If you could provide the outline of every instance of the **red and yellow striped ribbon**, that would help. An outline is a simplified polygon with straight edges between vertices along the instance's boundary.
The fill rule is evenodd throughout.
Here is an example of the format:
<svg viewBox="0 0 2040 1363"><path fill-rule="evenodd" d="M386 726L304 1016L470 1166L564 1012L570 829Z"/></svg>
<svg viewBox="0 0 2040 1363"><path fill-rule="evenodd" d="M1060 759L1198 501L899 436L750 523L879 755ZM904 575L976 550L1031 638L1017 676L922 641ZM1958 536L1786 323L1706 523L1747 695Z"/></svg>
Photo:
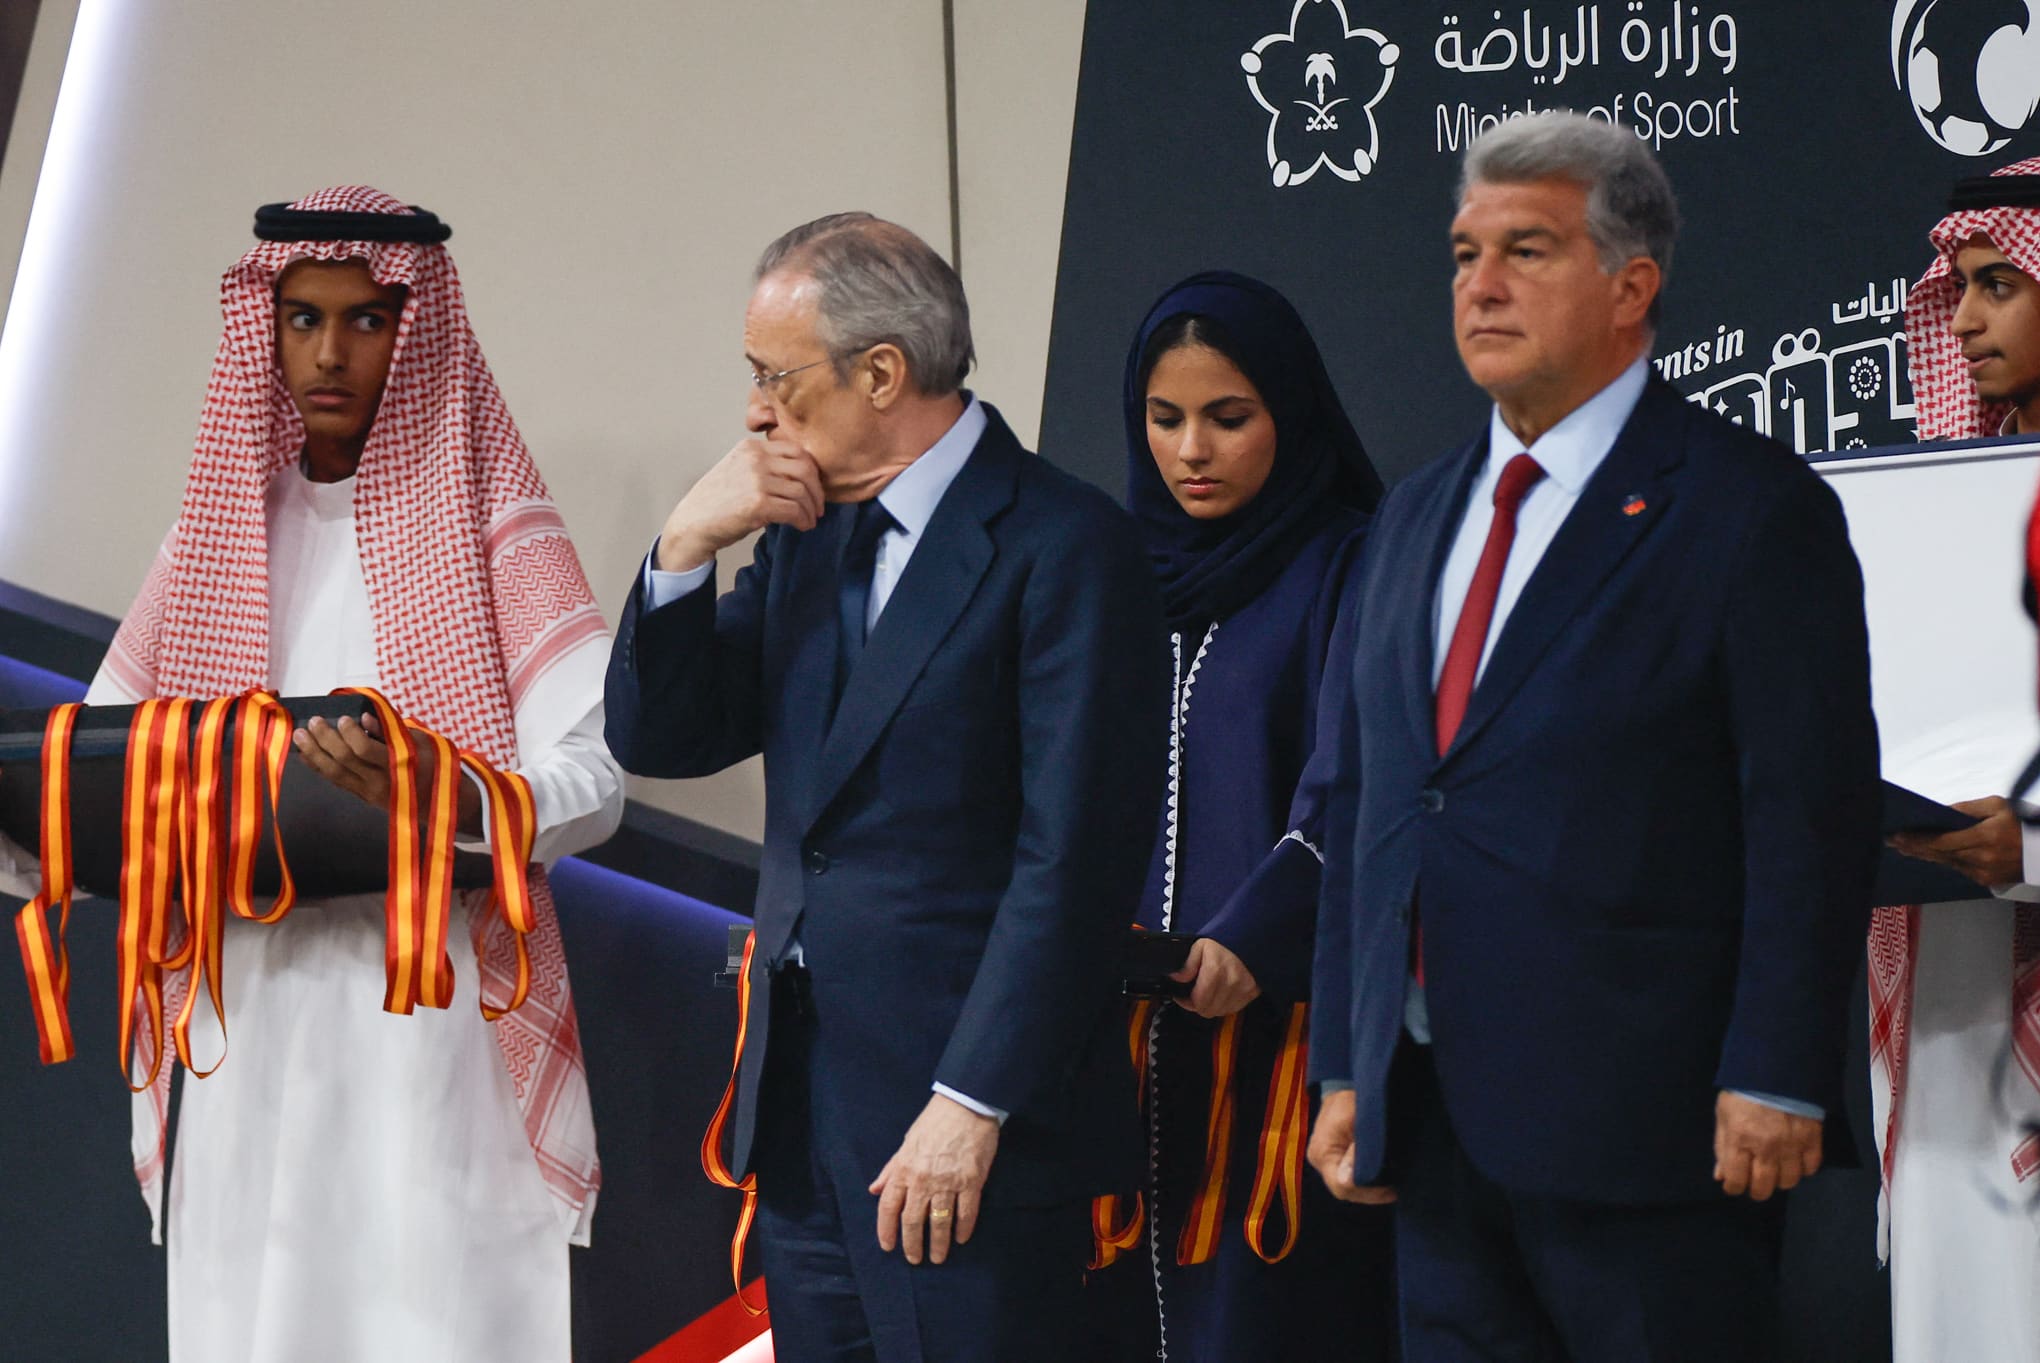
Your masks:
<svg viewBox="0 0 2040 1363"><path fill-rule="evenodd" d="M130 730L123 794L123 848L120 928L117 945L121 1008L119 1045L122 1058L131 1057L138 1000L154 1041L149 1072L135 1089L143 1092L154 1080L165 1054L162 973L192 967L195 977L171 1032L179 1060L198 1078L212 1073L194 1062L189 1031L203 985L224 1038L223 928L226 908L251 921L273 923L289 912L295 891L283 848L276 848L282 885L269 910L256 910L253 891L254 859L263 830L261 803L265 778L273 823L292 720L272 693L258 691L204 703L195 736L190 736L188 700L149 700L138 705ZM172 929L182 925L182 941L172 950Z"/></svg>
<svg viewBox="0 0 2040 1363"><path fill-rule="evenodd" d="M189 965L200 946L199 935L187 929L181 939L172 939L180 892L189 877L189 850L184 843L187 818L185 781L189 751L189 699L154 699L137 704L130 726L122 798L122 862L117 956L119 980L119 1054L124 1067L132 1053L137 995L146 1010L148 1027L156 1042L149 1074L134 1091L141 1092L154 1082L163 1057L162 973Z"/></svg>
<svg viewBox="0 0 2040 1363"><path fill-rule="evenodd" d="M37 1029L41 1062L49 1065L70 1059L76 1049L68 1019L69 962L64 944L73 892L70 815L69 749L81 705L73 703L54 707L47 718L42 751L43 780L39 810L40 894L17 915L16 927ZM47 913L53 907L60 909L59 927L54 943L48 930Z"/></svg>
<svg viewBox="0 0 2040 1363"><path fill-rule="evenodd" d="M1138 1245L1146 1213L1143 1194L1137 1192L1130 1200L1118 1195L1105 1195L1093 1199L1091 1214L1094 1254L1088 1266L1092 1271L1104 1268ZM1156 1000L1143 998L1138 1000L1130 1011L1128 1027L1128 1046L1135 1077L1135 1090L1140 1102L1145 1103L1150 1053L1148 1049Z"/></svg>
<svg viewBox="0 0 2040 1363"><path fill-rule="evenodd" d="M1284 1038L1271 1081L1245 1227L1248 1244L1263 1261L1272 1264L1287 1256L1295 1246L1300 1227L1303 1169L1308 1122L1307 1074L1308 1005L1298 1002L1290 1007ZM1282 1242L1271 1252L1267 1247L1267 1223L1269 1211L1279 1193L1285 1227Z"/></svg>
<svg viewBox="0 0 2040 1363"><path fill-rule="evenodd" d="M129 730L122 795L122 859L117 957L120 996L119 1043L123 1064L133 1053L138 1007L155 1042L150 1069L136 1092L155 1082L165 1050L163 973L192 968L192 988L170 1030L179 1060L198 1078L213 1072L193 1065L189 1031L202 987L224 1034L223 926L226 912L264 925L282 919L295 903L295 882L278 840L279 892L266 910L255 905L253 866L262 835L264 791L273 828L294 720L271 691L201 702L180 698L147 700L136 706ZM382 724L392 773L386 1007L393 1012L450 1005L455 981L448 951L460 772L470 771L488 793L494 899L515 934L518 973L510 1000L498 1005L481 1000L481 1012L491 1021L524 1004L532 976L526 939L537 918L527 876L537 827L529 780L494 768L430 730L405 726L385 698L372 690L348 688L367 703ZM70 744L81 705L54 706L45 728L40 809L42 893L16 920L44 1063L60 1063L76 1052L68 1018L69 965L64 942L73 889L70 818ZM436 757L429 789L420 789L416 745L423 742ZM54 941L46 918L51 907L62 909Z"/></svg>
<svg viewBox="0 0 2040 1363"><path fill-rule="evenodd" d="M742 1270L748 1236L756 1216L757 1188L755 1172L737 1180L723 1154L724 1134L734 1103L748 1026L755 933L748 935L743 949L738 980L738 1025L731 1077L704 1134L700 1149L701 1164L708 1179L717 1186L742 1191L743 1201L730 1250L732 1276L737 1298L748 1314L756 1316L766 1313L764 1305L755 1305L745 1294Z"/></svg>
<svg viewBox="0 0 2040 1363"><path fill-rule="evenodd" d="M1234 1072L1237 1060L1240 1013L1225 1017L1214 1032L1212 1046L1212 1078L1207 1133L1205 1166L1178 1241L1177 1263L1186 1266L1207 1262L1215 1252L1223 1222L1232 1140L1234 1100Z"/></svg>
<svg viewBox="0 0 2040 1363"><path fill-rule="evenodd" d="M224 1040L226 1029L222 971L227 845L233 834L226 821L227 747L230 723L243 715L242 697L209 700L202 708L184 772L183 902L187 934L191 946L193 978L172 1030L178 1057L195 1078L207 1078L224 1059L225 1047L210 1068L200 1068L194 1061L189 1032L203 985Z"/></svg>
<svg viewBox="0 0 2040 1363"><path fill-rule="evenodd" d="M453 994L453 972L446 948L451 917L453 846L457 816L457 762L452 744L429 729L408 729L386 698L369 688L344 688L334 693L358 696L367 703L380 724L389 759L390 784L388 878L386 897L386 1012L408 1015L418 1006L447 1008ZM435 757L430 789L420 790L417 743L428 743Z"/></svg>
<svg viewBox="0 0 2040 1363"><path fill-rule="evenodd" d="M227 902L237 917L266 925L282 919L295 904L295 883L279 836L275 846L279 875L279 891L268 910L257 910L254 901L255 858L263 827L262 796L266 787L270 826L277 826L277 809L285 765L291 752L292 717L272 691L253 691L243 696L233 735L234 775L227 853Z"/></svg>
<svg viewBox="0 0 2040 1363"><path fill-rule="evenodd" d="M510 1000L498 1007L482 999L482 1015L491 1022L523 1005L527 997L532 973L526 936L536 927L536 912L527 876L536 834L536 810L531 784L519 774L498 772L475 753L462 752L460 764L478 780L488 795L489 839L493 857L493 906L500 909L513 932L516 956L516 980Z"/></svg>

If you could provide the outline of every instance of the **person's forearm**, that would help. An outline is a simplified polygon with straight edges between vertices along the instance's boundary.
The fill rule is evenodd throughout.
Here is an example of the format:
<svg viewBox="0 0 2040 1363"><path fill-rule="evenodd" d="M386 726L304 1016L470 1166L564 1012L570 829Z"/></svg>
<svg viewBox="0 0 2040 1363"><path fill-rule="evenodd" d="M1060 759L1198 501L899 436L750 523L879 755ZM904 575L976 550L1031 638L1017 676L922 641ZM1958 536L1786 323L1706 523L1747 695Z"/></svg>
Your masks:
<svg viewBox="0 0 2040 1363"><path fill-rule="evenodd" d="M598 701L553 745L516 770L531 784L536 829L532 859L545 864L608 840L620 822L624 799L622 773L602 740L603 708ZM462 849L480 852L489 848L487 801L471 777L463 783ZM466 803L471 794L475 802L474 822L469 824Z"/></svg>
<svg viewBox="0 0 2040 1363"><path fill-rule="evenodd" d="M603 711L598 702L545 759L525 773L532 783L538 828L533 857L544 864L607 841L620 823L624 802L622 774L602 741Z"/></svg>

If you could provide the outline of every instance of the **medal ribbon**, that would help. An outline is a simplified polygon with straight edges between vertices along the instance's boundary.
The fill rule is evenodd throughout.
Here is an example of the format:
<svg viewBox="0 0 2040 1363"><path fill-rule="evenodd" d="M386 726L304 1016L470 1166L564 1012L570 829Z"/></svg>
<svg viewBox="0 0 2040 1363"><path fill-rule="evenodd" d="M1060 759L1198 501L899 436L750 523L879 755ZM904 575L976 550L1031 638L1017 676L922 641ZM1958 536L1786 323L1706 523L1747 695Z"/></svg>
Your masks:
<svg viewBox="0 0 2040 1363"><path fill-rule="evenodd" d="M1290 1254L1299 1233L1304 1157L1308 1123L1307 1078L1307 1004L1292 1005L1272 1078L1245 1226L1247 1243L1264 1262L1273 1264ZM1268 1211L1279 1192L1285 1228L1282 1243L1271 1253L1266 1245Z"/></svg>
<svg viewBox="0 0 2040 1363"><path fill-rule="evenodd" d="M1144 1196L1138 1192L1130 1199L1114 1194L1093 1199L1091 1215L1094 1252L1089 1268L1094 1271L1109 1266L1123 1253L1133 1250L1138 1244L1145 1216ZM1137 1100L1144 1106L1150 1057L1149 1044L1156 1001L1151 998L1140 998L1130 1011L1128 1030L1128 1049L1134 1072Z"/></svg>
<svg viewBox="0 0 2040 1363"><path fill-rule="evenodd" d="M41 757L43 776L39 838L40 894L17 915L16 928L38 1033L40 1057L43 1064L61 1063L74 1055L75 1045L68 1019L69 960L64 945L73 893L69 806L69 749L80 705L73 703L53 707L47 719ZM59 927L54 943L49 933L47 915L52 906L60 910Z"/></svg>
<svg viewBox="0 0 2040 1363"><path fill-rule="evenodd" d="M700 1156L704 1173L714 1185L743 1192L743 1201L730 1249L732 1278L738 1300L748 1314L755 1317L764 1314L766 1307L746 1297L742 1271L747 1241L756 1215L757 1189L755 1172L737 1180L723 1154L725 1129L734 1103L748 1027L755 936L754 932L746 937L738 977L738 1026L731 1076L701 1141Z"/></svg>
<svg viewBox="0 0 2040 1363"><path fill-rule="evenodd" d="M499 1007L482 1000L481 1011L486 1020L494 1021L524 1004L533 977L526 936L536 927L536 913L527 878L536 834L535 802L530 782L521 775L497 771L475 753L461 752L460 765L480 782L488 797L489 839L492 852L492 907L499 908L513 932L516 955L516 980L511 998Z"/></svg>
<svg viewBox="0 0 2040 1363"><path fill-rule="evenodd" d="M224 1040L223 930L226 912L263 925L280 921L295 904L295 884L284 849L278 841L279 890L267 908L256 905L254 874L266 800L273 828L294 723L273 692L258 691L201 703L182 698L145 700L134 708L124 764L118 937L119 1047L124 1062L134 1053L138 1007L154 1046L139 1093L155 1081L165 1049L164 974L190 968L209 1001ZM526 938L537 920L527 876L536 834L535 802L528 779L496 769L429 730L405 726L387 700L373 690L348 688L334 693L360 696L381 722L390 763L391 787L386 1009L395 1013L450 1005L454 981L448 947L460 772L470 771L488 794L493 880L490 908L503 911L517 946L516 984L508 1001L479 1003L484 1017L493 1021L524 1003L533 976ZM70 822L70 745L82 705L54 706L45 727L40 805L41 894L16 918L43 1064L61 1063L76 1053L68 1018L69 963L64 943L74 886ZM194 1065L189 1034L201 989L192 987L170 1028L179 1061L201 1079L214 1071ZM418 778L418 744L428 745L435 759L429 790ZM46 921L52 907L62 911L54 940Z"/></svg>
<svg viewBox="0 0 2040 1363"><path fill-rule="evenodd" d="M1208 1261L1216 1250L1223 1218L1232 1139L1234 1100L1234 1072L1237 1060L1240 1014L1236 1012L1224 1018L1214 1032L1212 1044L1212 1078L1204 1170L1177 1244L1177 1263L1186 1267Z"/></svg>

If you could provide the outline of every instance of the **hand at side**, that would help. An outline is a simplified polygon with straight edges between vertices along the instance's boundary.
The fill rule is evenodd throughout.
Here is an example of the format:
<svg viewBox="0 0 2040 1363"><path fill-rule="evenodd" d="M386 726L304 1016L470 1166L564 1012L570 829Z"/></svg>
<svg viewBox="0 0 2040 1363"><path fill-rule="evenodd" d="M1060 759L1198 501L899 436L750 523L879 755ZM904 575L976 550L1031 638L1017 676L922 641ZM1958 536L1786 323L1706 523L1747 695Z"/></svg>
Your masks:
<svg viewBox="0 0 2040 1363"><path fill-rule="evenodd" d="M1718 1097L1714 1177L1731 1197L1745 1194L1757 1201L1767 1200L1774 1192L1789 1189L1818 1170L1822 1161L1822 1121L1792 1114L1725 1090Z"/></svg>
<svg viewBox="0 0 2040 1363"><path fill-rule="evenodd" d="M1375 1205L1395 1202L1397 1194L1392 1187L1356 1185L1353 1181L1356 1094L1349 1089L1325 1094L1308 1143L1307 1157L1334 1196L1345 1201Z"/></svg>
<svg viewBox="0 0 2040 1363"><path fill-rule="evenodd" d="M878 1196L877 1235L881 1248L889 1252L900 1245L909 1263L920 1264L924 1256L935 1265L946 1261L951 1245L968 1241L976 1225L982 1191L998 1147L999 1127L995 1119L977 1114L939 1093L931 1099L868 1191Z"/></svg>

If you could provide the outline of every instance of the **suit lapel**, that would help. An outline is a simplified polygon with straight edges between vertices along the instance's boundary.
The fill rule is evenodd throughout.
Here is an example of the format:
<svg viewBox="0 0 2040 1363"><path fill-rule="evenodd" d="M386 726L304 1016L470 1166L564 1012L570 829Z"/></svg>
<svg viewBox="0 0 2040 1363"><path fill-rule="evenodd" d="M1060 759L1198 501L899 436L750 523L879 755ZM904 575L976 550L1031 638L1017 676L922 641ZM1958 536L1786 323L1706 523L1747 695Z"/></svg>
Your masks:
<svg viewBox="0 0 2040 1363"><path fill-rule="evenodd" d="M822 742L811 793L809 824L819 817L870 750L939 645L943 642L969 603L996 553L985 524L1011 501L1021 448L999 417L988 409L989 426L938 505L848 678L834 720Z"/></svg>
<svg viewBox="0 0 2040 1363"><path fill-rule="evenodd" d="M1447 761L1468 745L1513 696L1571 618L1581 611L1627 556L1662 522L1674 495L1668 476L1683 457L1683 397L1652 379L1609 454L1590 479L1513 606L1477 683Z"/></svg>
<svg viewBox="0 0 2040 1363"><path fill-rule="evenodd" d="M1397 651L1403 662L1402 681L1406 708L1413 731L1427 750L1435 750L1435 710L1434 693L1436 597L1442 571L1461 524L1471 489L1487 459L1488 441L1485 431L1458 454L1458 468L1452 477L1441 481L1418 532L1418 545L1425 550L1424 571L1410 582L1415 599L1405 614L1405 635Z"/></svg>

